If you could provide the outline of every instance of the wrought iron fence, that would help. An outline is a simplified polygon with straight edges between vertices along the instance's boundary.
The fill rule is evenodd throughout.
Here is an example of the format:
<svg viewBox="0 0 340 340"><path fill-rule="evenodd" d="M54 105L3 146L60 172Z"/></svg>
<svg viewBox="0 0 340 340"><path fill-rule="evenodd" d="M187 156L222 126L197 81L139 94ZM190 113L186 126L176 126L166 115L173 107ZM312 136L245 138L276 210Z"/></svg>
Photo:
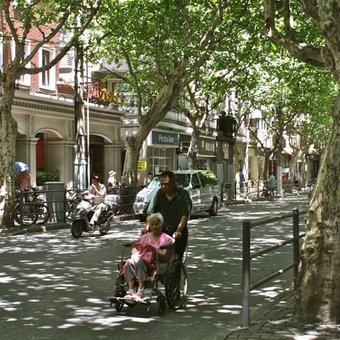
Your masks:
<svg viewBox="0 0 340 340"><path fill-rule="evenodd" d="M299 216L306 213L307 211L299 212L299 209L295 208L292 213L287 214L254 221L243 221L243 236L242 251L243 255L242 262L242 321L241 323L242 327L250 327L250 292L268 282L292 268L294 268L294 290L296 281L300 256L300 239L304 237L305 233L300 234L299 229ZM266 224L286 219L293 218L292 225L292 238L280 242L270 247L265 248L257 252L251 253L251 229L257 226ZM271 252L289 244L293 244L293 263L289 264L257 282L251 284L250 280L251 266L251 260Z"/></svg>

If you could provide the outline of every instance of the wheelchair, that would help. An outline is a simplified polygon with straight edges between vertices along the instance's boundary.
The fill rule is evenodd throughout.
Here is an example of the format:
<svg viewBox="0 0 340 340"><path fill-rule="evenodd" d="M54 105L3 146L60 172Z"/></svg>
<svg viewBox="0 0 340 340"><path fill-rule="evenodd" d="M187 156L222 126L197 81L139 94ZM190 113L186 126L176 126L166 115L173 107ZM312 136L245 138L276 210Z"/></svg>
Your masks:
<svg viewBox="0 0 340 340"><path fill-rule="evenodd" d="M159 315L163 315L167 305L172 310L176 310L185 307L187 296L187 271L184 263L176 257L174 250L174 245L161 247L156 252L155 270L150 273L144 285L145 292L143 299L133 301L125 298L128 289L128 285L124 277L124 267L126 259L130 257L131 251L134 243L127 243L123 245L120 263L118 267L119 274L116 280L115 285L114 296L109 299L111 309L113 305L118 313L121 311L125 305L132 307L138 304L143 304L149 312L151 304L155 299L158 304L158 311ZM161 262L159 259L159 250L166 249L170 252L170 256L168 262ZM135 282L135 288L139 285Z"/></svg>

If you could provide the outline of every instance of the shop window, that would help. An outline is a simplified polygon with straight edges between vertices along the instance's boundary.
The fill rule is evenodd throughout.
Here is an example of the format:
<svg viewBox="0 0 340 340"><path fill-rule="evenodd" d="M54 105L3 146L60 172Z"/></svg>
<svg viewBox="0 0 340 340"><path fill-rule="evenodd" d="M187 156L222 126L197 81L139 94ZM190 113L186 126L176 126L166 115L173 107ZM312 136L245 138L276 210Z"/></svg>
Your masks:
<svg viewBox="0 0 340 340"><path fill-rule="evenodd" d="M170 157L172 148L164 148L150 147L148 152L149 156L149 170L154 173L160 172L166 170L174 170L171 167Z"/></svg>

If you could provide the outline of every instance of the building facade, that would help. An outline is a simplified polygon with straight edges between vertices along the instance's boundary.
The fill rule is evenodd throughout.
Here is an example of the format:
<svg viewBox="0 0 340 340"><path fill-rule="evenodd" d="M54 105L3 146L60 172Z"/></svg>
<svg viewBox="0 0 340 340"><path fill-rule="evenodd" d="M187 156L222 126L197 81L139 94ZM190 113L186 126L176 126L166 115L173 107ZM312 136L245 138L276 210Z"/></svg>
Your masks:
<svg viewBox="0 0 340 340"><path fill-rule="evenodd" d="M121 101L120 90L121 80L107 77L109 64L86 69L86 76L79 80L75 75L75 51L70 51L57 65L41 73L33 75L25 74L18 81L12 110L12 114L18 124L16 148L16 160L27 163L30 168L33 186L38 183L37 179L39 172L47 172L56 170L61 174L59 179L67 188L75 187L75 170L81 161L86 169L88 184L92 174L98 174L106 184L109 171L114 170L119 180L123 170L125 153L124 144L127 137L134 134L138 127L138 123L133 94L124 93L125 103ZM193 130L184 114L173 108L166 116L150 133L143 145L138 164L138 185L145 185L149 173L154 174L164 170L185 169L189 167L188 151ZM263 170L265 159L265 149L270 150L274 140L267 137L267 130L259 110L251 114L249 126L245 120L239 127L233 153L230 152L231 145L226 143L221 144L223 174L227 174L219 179L226 183L231 164L235 175L241 168L249 181L256 181L263 178ZM200 133L200 137L195 148L195 168L211 170L217 174L217 158L216 119L208 120ZM77 137L79 130L75 109L75 97L78 83L83 85L84 101L82 123L84 127L84 137L85 159L78 159L75 151L78 146ZM62 36L56 35L52 41L41 48L32 60L32 64L43 66L48 64L58 52ZM4 65L12 60L16 50L14 40L9 40L9 44L0 43L0 64ZM270 156L269 170L278 173L277 166L286 167L291 151L287 146L280 155L280 163L275 153ZM27 37L25 44L25 54L29 54L39 40L41 33L33 29ZM262 143L257 142L248 126L257 127L256 133ZM315 163L311 168L314 176L317 171ZM117 71L128 72L122 65ZM8 34L4 25L2 35Z"/></svg>

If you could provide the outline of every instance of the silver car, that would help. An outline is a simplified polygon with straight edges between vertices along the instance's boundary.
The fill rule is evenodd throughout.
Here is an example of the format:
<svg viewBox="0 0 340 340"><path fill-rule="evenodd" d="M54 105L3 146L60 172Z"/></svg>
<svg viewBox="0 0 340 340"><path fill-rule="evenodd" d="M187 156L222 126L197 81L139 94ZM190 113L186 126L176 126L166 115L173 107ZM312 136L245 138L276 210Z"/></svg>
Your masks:
<svg viewBox="0 0 340 340"><path fill-rule="evenodd" d="M192 213L208 212L210 216L215 216L218 211L220 196L220 186L216 177L212 171L204 170L178 170L174 171L177 185L186 189L190 194L192 206ZM135 201L133 205L134 212L138 217L140 221L145 221L147 208L153 196L160 187L159 175L156 175L147 186L137 193Z"/></svg>

